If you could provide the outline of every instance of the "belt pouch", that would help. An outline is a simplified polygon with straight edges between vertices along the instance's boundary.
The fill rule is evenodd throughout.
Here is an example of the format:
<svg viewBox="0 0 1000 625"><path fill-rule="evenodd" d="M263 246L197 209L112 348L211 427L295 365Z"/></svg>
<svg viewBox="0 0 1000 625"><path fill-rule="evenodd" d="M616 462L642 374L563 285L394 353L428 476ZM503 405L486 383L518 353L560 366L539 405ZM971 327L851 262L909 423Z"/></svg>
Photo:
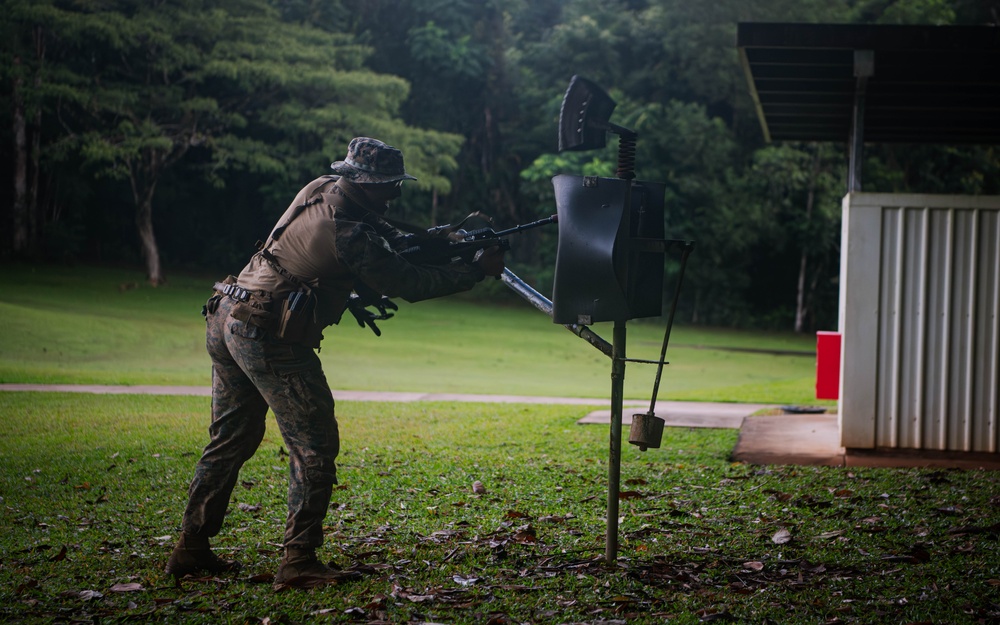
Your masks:
<svg viewBox="0 0 1000 625"><path fill-rule="evenodd" d="M313 324L313 315L315 307L315 299L310 292L302 291L291 292L283 301L278 318L276 337L282 340L293 342L302 342Z"/></svg>
<svg viewBox="0 0 1000 625"><path fill-rule="evenodd" d="M219 304L223 296L219 294L216 294L208 299L202 310L202 315L206 317L211 314L215 314L219 306Z"/></svg>

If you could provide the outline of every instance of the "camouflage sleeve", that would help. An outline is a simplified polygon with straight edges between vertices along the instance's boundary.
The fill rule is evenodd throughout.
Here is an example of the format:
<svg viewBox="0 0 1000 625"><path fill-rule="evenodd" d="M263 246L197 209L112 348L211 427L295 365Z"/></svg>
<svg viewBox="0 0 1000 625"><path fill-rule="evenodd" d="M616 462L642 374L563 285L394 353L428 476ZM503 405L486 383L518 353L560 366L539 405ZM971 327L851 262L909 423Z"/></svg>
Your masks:
<svg viewBox="0 0 1000 625"><path fill-rule="evenodd" d="M381 222L374 227L377 234L387 242L392 250L399 252L413 246L414 240L413 236L389 225Z"/></svg>
<svg viewBox="0 0 1000 625"><path fill-rule="evenodd" d="M407 301L412 302L444 296L468 290L486 276L477 265L460 262L447 265L419 265L411 263L397 253L388 240L368 224L339 222L336 242L339 259L359 279L383 295L390 297L400 297Z"/></svg>

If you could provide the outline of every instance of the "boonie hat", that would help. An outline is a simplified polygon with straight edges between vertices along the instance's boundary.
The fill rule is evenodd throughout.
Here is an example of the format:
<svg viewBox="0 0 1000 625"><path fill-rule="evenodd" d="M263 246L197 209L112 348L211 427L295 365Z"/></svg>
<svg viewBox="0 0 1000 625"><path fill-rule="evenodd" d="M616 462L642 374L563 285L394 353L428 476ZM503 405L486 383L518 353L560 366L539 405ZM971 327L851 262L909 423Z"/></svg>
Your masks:
<svg viewBox="0 0 1000 625"><path fill-rule="evenodd" d="M350 142L346 158L342 161L337 161L331 164L331 169L336 173L350 180L360 183L388 183L403 180L417 180L414 176L407 174L404 169L403 156L400 150L376 139L365 137L356 137Z"/></svg>

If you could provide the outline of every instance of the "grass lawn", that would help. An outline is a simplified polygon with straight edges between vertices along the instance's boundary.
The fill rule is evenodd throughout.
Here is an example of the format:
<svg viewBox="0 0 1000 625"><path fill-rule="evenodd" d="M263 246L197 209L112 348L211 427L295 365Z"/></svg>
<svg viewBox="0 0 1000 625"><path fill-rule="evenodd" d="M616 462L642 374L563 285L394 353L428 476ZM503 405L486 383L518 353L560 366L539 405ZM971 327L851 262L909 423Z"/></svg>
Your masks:
<svg viewBox="0 0 1000 625"><path fill-rule="evenodd" d="M338 484L327 520L324 556L361 574L358 580L319 589L274 591L270 581L279 560L288 468L273 421L257 454L244 468L217 548L246 565L239 575L174 582L161 572L177 533L191 471L205 439L209 398L165 396L102 396L56 393L1 393L0 402L0 572L0 621L16 623L78 622L262 623L695 623L713 621L748 623L1000 623L1000 475L990 472L749 466L728 461L736 431L666 428L662 449L641 452L626 444L623 453L619 564L611 569L603 564L607 428L575 425L582 407L425 403L412 404L342 403L337 407L343 441ZM472 493L474 480L485 485L485 494Z"/></svg>
<svg viewBox="0 0 1000 625"><path fill-rule="evenodd" d="M209 362L203 346L204 326L200 311L216 277L173 276L167 285L156 289L144 284L141 273L118 269L0 265L0 309L6 328L0 335L0 383L58 383L210 385ZM610 394L610 361L602 354L512 294L509 303L488 306L459 296L414 304L402 302L395 318L379 323L384 335L379 339L348 315L339 326L328 328L321 355L330 383L336 389L562 396L606 399ZM815 403L815 338L810 336L680 326L674 327L659 395L661 399L766 403ZM642 320L628 323L627 356L651 361L658 359L663 333L662 322ZM630 363L626 371L625 398L649 399L656 366ZM610 324L598 324L594 330L610 342L612 335Z"/></svg>
<svg viewBox="0 0 1000 625"><path fill-rule="evenodd" d="M753 466L729 461L737 431L667 427L661 448L645 452L623 445L619 563L611 568L603 562L607 477L607 427L575 425L590 408L580 406L338 402L343 451L322 554L360 577L336 586L275 592L271 582L280 557L288 466L274 421L258 453L245 466L216 548L246 565L238 575L172 581L162 570L176 537L194 463L206 441L210 399L199 397L0 392L0 568L0 622L341 623L561 624L744 623L1000 623L1000 474L980 471ZM175 276L165 288L148 288L139 274L115 269L0 266L0 309L7 325L0 335L0 382L209 385L200 307L214 278ZM489 307L459 298L403 306L378 339L349 320L330 330L321 357L335 389L578 396L606 406L611 365L603 355L521 302ZM814 358L786 353L813 350L813 338L681 327L675 329L660 398L813 404ZM658 357L662 324L629 323L629 357ZM647 399L655 367L628 365L626 397ZM472 492L477 480L487 492Z"/></svg>

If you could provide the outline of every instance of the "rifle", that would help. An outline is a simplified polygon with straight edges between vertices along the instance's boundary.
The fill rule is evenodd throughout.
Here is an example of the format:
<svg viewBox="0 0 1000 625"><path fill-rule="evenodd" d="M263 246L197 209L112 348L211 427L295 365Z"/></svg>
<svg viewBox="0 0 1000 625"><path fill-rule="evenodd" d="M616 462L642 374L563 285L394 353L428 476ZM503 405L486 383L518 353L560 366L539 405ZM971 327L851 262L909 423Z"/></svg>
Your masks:
<svg viewBox="0 0 1000 625"><path fill-rule="evenodd" d="M399 252L403 257L415 264L444 265L458 258L472 263L477 251L495 246L506 252L511 247L505 236L526 230L557 222L557 214L546 218L497 232L490 227L467 231L459 228L463 224L438 226L429 229L424 233L408 235L419 242ZM356 281L347 303L347 309L356 319L360 327L369 327L377 337L382 333L374 321L390 319L398 309L397 305L362 282ZM370 311L373 306L378 312Z"/></svg>
<svg viewBox="0 0 1000 625"><path fill-rule="evenodd" d="M433 236L440 232L449 230L451 226L438 226L427 230L428 237L416 235L418 243L399 252L403 257L415 264L427 264L434 265L447 264L456 259L472 262L477 251L498 246L503 252L510 249L510 242L504 237L530 229L558 222L557 215L552 216L529 223L518 225L508 229L497 231L489 227L467 231L459 229L446 236Z"/></svg>

